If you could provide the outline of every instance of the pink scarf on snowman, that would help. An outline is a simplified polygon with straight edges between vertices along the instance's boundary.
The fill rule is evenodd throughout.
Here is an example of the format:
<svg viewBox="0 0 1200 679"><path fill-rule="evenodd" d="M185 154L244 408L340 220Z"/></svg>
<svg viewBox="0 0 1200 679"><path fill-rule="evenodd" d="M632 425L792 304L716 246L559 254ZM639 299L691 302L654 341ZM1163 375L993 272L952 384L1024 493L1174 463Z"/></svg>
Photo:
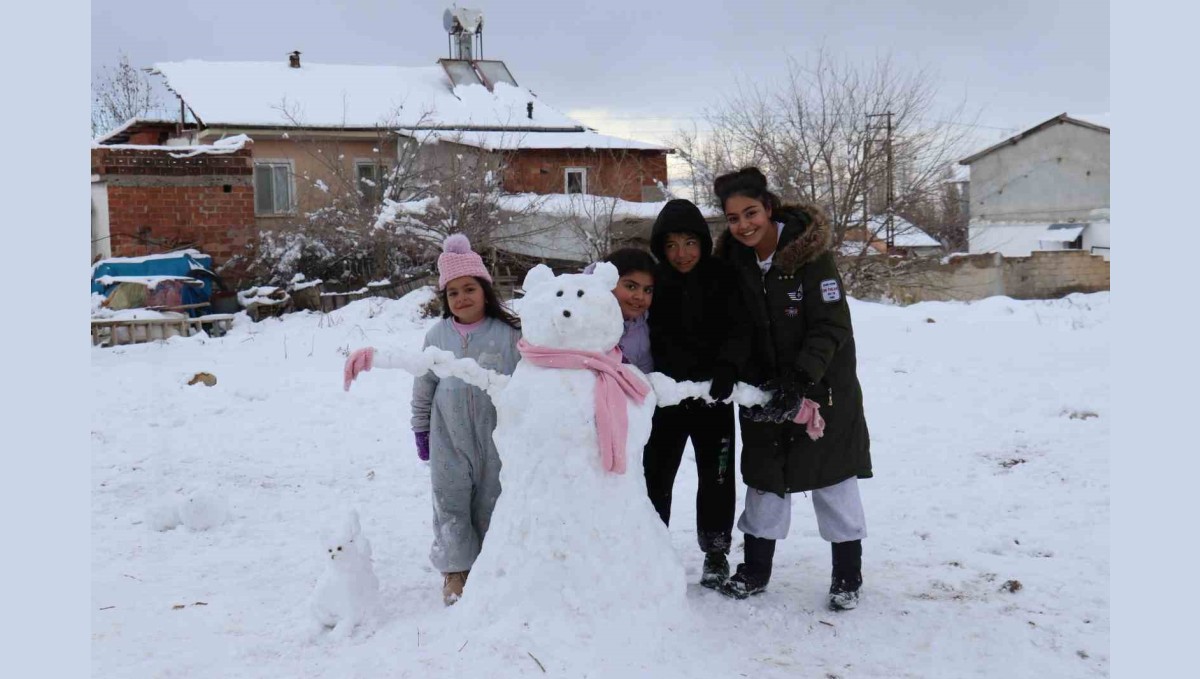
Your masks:
<svg viewBox="0 0 1200 679"><path fill-rule="evenodd" d="M614 348L605 354L594 352L536 346L521 338L516 346L524 360L541 367L561 369L589 369L596 373L595 398L595 416L602 467L606 470L623 475L626 470L626 442L628 430L627 398L641 405L651 389L626 365L621 363L622 355L619 349Z"/></svg>

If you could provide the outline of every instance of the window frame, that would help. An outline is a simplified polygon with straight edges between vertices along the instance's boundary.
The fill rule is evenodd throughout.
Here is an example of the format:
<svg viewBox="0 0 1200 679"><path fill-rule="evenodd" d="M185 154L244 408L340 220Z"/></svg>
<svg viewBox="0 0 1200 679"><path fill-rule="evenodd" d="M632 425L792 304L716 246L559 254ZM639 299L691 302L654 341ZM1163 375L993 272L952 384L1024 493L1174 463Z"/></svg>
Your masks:
<svg viewBox="0 0 1200 679"><path fill-rule="evenodd" d="M364 204L373 204L381 202L382 198L383 186L382 176L385 171L385 166L381 159L375 158L355 158L353 162L354 166L354 176L355 188L362 193L361 200ZM369 179L375 183L374 187L363 185L360 171L362 167L371 167L375 176ZM372 189L373 195L368 195L367 188Z"/></svg>
<svg viewBox="0 0 1200 679"><path fill-rule="evenodd" d="M577 195L570 190L570 175L573 173L581 173L581 190L578 195L588 195L588 168L584 167L565 167L563 175L563 183L564 194L571 195Z"/></svg>
<svg viewBox="0 0 1200 679"><path fill-rule="evenodd" d="M256 217L281 217L295 215L297 208L295 185L295 173L294 160L286 158L264 158L254 160L253 165L254 208ZM271 176L272 212L261 212L259 204L259 185L258 180L260 167L268 167L272 168ZM275 208L277 202L276 177L274 169L280 167L285 167L287 171L287 180L288 202L287 208L281 211Z"/></svg>

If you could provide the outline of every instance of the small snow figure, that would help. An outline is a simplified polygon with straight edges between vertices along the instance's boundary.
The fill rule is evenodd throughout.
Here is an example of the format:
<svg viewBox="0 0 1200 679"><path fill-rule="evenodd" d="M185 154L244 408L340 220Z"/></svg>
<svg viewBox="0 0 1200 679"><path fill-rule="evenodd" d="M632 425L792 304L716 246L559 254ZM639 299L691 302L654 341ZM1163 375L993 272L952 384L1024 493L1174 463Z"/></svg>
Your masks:
<svg viewBox="0 0 1200 679"><path fill-rule="evenodd" d="M179 506L178 513L179 523L194 531L203 531L223 524L229 519L228 503L225 497L213 491L201 490L193 493L183 500Z"/></svg>
<svg viewBox="0 0 1200 679"><path fill-rule="evenodd" d="M352 510L340 528L327 537L322 555L326 569L318 581L310 600L310 610L318 625L315 631L319 633L324 628L332 628L330 637L343 638L350 636L357 625L361 623L375 602L378 594L379 583L372 566L370 542L361 534L358 513Z"/></svg>

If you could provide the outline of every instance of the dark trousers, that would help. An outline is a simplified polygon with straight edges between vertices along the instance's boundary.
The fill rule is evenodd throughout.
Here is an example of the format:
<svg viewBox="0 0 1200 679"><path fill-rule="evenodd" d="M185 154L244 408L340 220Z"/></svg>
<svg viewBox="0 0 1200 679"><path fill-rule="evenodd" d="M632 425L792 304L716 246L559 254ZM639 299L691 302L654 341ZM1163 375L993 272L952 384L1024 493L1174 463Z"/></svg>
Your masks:
<svg viewBox="0 0 1200 679"><path fill-rule="evenodd" d="M657 408L654 415L651 434L643 457L648 493L655 508L664 522L669 525L673 485L687 441L691 437L697 466L698 484L696 499L697 537L701 549L706 552L718 551L729 554L736 501L736 475L734 467L734 406L730 404L707 404L693 400L679 405Z"/></svg>

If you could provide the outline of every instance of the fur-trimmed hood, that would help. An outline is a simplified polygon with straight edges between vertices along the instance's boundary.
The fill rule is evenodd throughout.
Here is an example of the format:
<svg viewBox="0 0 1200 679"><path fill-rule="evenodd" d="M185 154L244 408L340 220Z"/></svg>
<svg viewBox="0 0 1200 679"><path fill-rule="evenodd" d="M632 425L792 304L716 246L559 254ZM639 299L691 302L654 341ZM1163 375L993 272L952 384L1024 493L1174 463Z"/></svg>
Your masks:
<svg viewBox="0 0 1200 679"><path fill-rule="evenodd" d="M810 203L784 205L772 215L772 220L784 223L782 239L786 244L776 254L773 263L786 273L790 274L832 248L832 228L822 209ZM727 228L718 238L715 248L715 254L730 261L740 252L750 250L734 239Z"/></svg>

